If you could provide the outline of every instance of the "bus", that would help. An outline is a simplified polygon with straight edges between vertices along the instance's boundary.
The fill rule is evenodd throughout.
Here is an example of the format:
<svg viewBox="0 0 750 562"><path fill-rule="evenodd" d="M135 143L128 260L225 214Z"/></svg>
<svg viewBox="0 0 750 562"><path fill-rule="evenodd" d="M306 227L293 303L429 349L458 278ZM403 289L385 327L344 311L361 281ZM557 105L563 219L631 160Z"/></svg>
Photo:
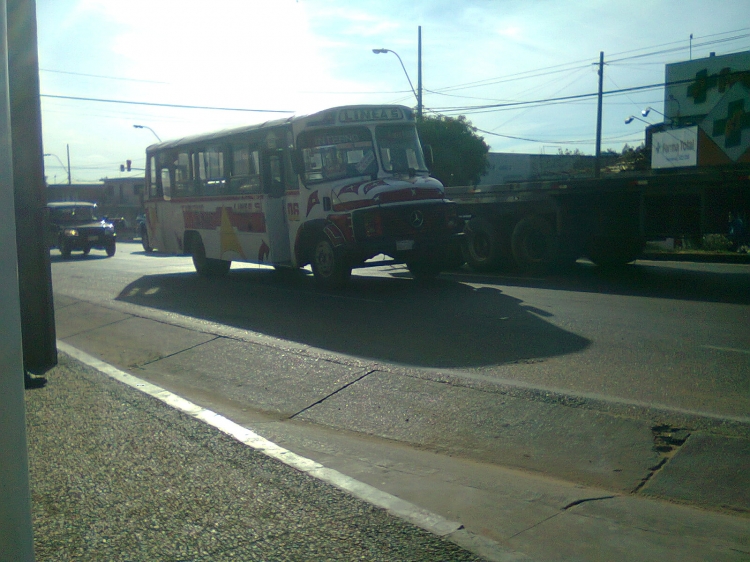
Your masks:
<svg viewBox="0 0 750 562"><path fill-rule="evenodd" d="M421 148L413 110L399 105L361 105L337 107L316 113L158 143L146 149L145 227L141 236L144 250L191 255L197 273L206 276L226 275L233 261L267 264L277 268L300 268L310 265L316 282L334 288L348 283L353 268L368 266L368 261L381 254L394 263L405 263L414 278L431 278L445 268L447 258L457 250L463 226L454 203L446 198L442 183L430 176L426 160L431 163L431 150Z"/></svg>

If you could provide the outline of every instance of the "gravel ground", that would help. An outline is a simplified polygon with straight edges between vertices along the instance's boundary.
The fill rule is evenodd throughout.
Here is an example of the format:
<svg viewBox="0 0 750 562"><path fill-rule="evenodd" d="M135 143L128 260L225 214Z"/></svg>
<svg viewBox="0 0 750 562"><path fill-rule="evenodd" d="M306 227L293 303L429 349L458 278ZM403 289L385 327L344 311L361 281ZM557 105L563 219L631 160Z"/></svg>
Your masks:
<svg viewBox="0 0 750 562"><path fill-rule="evenodd" d="M228 560L311 561L315 560L452 561L482 560L463 549L261 454L206 425L109 378L61 353L59 365L47 374L47 386L25 391L35 551L37 560L116 561L221 561Z"/></svg>

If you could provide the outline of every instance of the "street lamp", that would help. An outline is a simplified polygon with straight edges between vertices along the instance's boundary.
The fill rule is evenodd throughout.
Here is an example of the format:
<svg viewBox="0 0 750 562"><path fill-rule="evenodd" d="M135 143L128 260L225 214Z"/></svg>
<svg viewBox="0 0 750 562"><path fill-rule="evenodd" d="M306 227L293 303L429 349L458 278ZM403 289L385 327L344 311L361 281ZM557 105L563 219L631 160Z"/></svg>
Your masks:
<svg viewBox="0 0 750 562"><path fill-rule="evenodd" d="M650 126L653 125L653 124L645 120L635 116L632 115L625 119L625 124L629 124L633 122L634 120L638 120ZM647 112L642 114L645 116Z"/></svg>
<svg viewBox="0 0 750 562"><path fill-rule="evenodd" d="M147 129L152 132L157 139L161 142L160 138L153 129L147 126L135 124L134 123L133 127L139 129Z"/></svg>
<svg viewBox="0 0 750 562"><path fill-rule="evenodd" d="M418 72L418 92L415 90L411 80L400 56L394 51L386 48L372 49L373 54L393 53L398 59L410 85L410 87L417 100L417 119L421 121L422 115L422 92L421 69L421 26L419 27Z"/></svg>
<svg viewBox="0 0 750 562"><path fill-rule="evenodd" d="M50 153L45 153L44 156L45 157L53 156L57 159L63 169L66 171L68 179L68 185L71 185L71 176L69 164L67 168L60 158L56 154Z"/></svg>

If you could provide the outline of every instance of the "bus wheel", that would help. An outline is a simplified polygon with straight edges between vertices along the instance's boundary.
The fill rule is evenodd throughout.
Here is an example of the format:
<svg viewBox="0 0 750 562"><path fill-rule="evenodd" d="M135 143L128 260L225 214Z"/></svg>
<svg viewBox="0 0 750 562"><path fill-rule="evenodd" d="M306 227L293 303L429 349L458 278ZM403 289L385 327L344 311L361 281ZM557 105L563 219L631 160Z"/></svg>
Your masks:
<svg viewBox="0 0 750 562"><path fill-rule="evenodd" d="M107 256L110 257L114 256L116 252L116 242L113 240L112 242L108 243L105 249Z"/></svg>
<svg viewBox="0 0 750 562"><path fill-rule="evenodd" d="M473 270L481 272L491 271L498 268L501 256L499 240L494 227L487 219L475 218L469 221L465 228L463 249L465 260Z"/></svg>
<svg viewBox="0 0 750 562"><path fill-rule="evenodd" d="M144 250L144 251L148 253L153 252L154 248L150 245L150 242L147 231L144 229L141 236L142 246Z"/></svg>
<svg viewBox="0 0 750 562"><path fill-rule="evenodd" d="M326 235L322 233L316 241L313 247L310 260L314 276L316 281L323 286L330 287L341 287L347 283L351 275L351 266L344 259L340 252L335 249Z"/></svg>
<svg viewBox="0 0 750 562"><path fill-rule="evenodd" d="M224 260L207 258L205 252L204 246L200 237L195 237L191 245L192 260L197 273L202 276L209 277L219 277L227 274L231 266L231 262Z"/></svg>
<svg viewBox="0 0 750 562"><path fill-rule="evenodd" d="M530 270L543 270L553 265L555 258L555 239L553 229L550 223L540 216L530 216L520 220L514 228L511 239L511 247L514 260L521 269Z"/></svg>

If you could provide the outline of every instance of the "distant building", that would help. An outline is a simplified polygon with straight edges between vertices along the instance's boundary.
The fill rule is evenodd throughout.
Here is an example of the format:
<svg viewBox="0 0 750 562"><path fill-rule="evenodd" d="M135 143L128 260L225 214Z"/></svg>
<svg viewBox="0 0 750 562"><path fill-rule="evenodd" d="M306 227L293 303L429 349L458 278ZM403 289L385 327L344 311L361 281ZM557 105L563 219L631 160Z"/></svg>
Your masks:
<svg viewBox="0 0 750 562"><path fill-rule="evenodd" d="M593 176L595 156L572 154L554 154L550 155L540 154L494 153L488 153L489 166L486 173L481 177L479 185L490 185L528 181L550 180ZM603 166L611 163L614 157L603 156Z"/></svg>
<svg viewBox="0 0 750 562"><path fill-rule="evenodd" d="M134 178L103 178L100 183L90 184L51 184L47 186L47 201L87 201L97 203L99 215L113 217L123 217L130 223L134 224L137 215L141 213L143 208L145 182L143 176Z"/></svg>

